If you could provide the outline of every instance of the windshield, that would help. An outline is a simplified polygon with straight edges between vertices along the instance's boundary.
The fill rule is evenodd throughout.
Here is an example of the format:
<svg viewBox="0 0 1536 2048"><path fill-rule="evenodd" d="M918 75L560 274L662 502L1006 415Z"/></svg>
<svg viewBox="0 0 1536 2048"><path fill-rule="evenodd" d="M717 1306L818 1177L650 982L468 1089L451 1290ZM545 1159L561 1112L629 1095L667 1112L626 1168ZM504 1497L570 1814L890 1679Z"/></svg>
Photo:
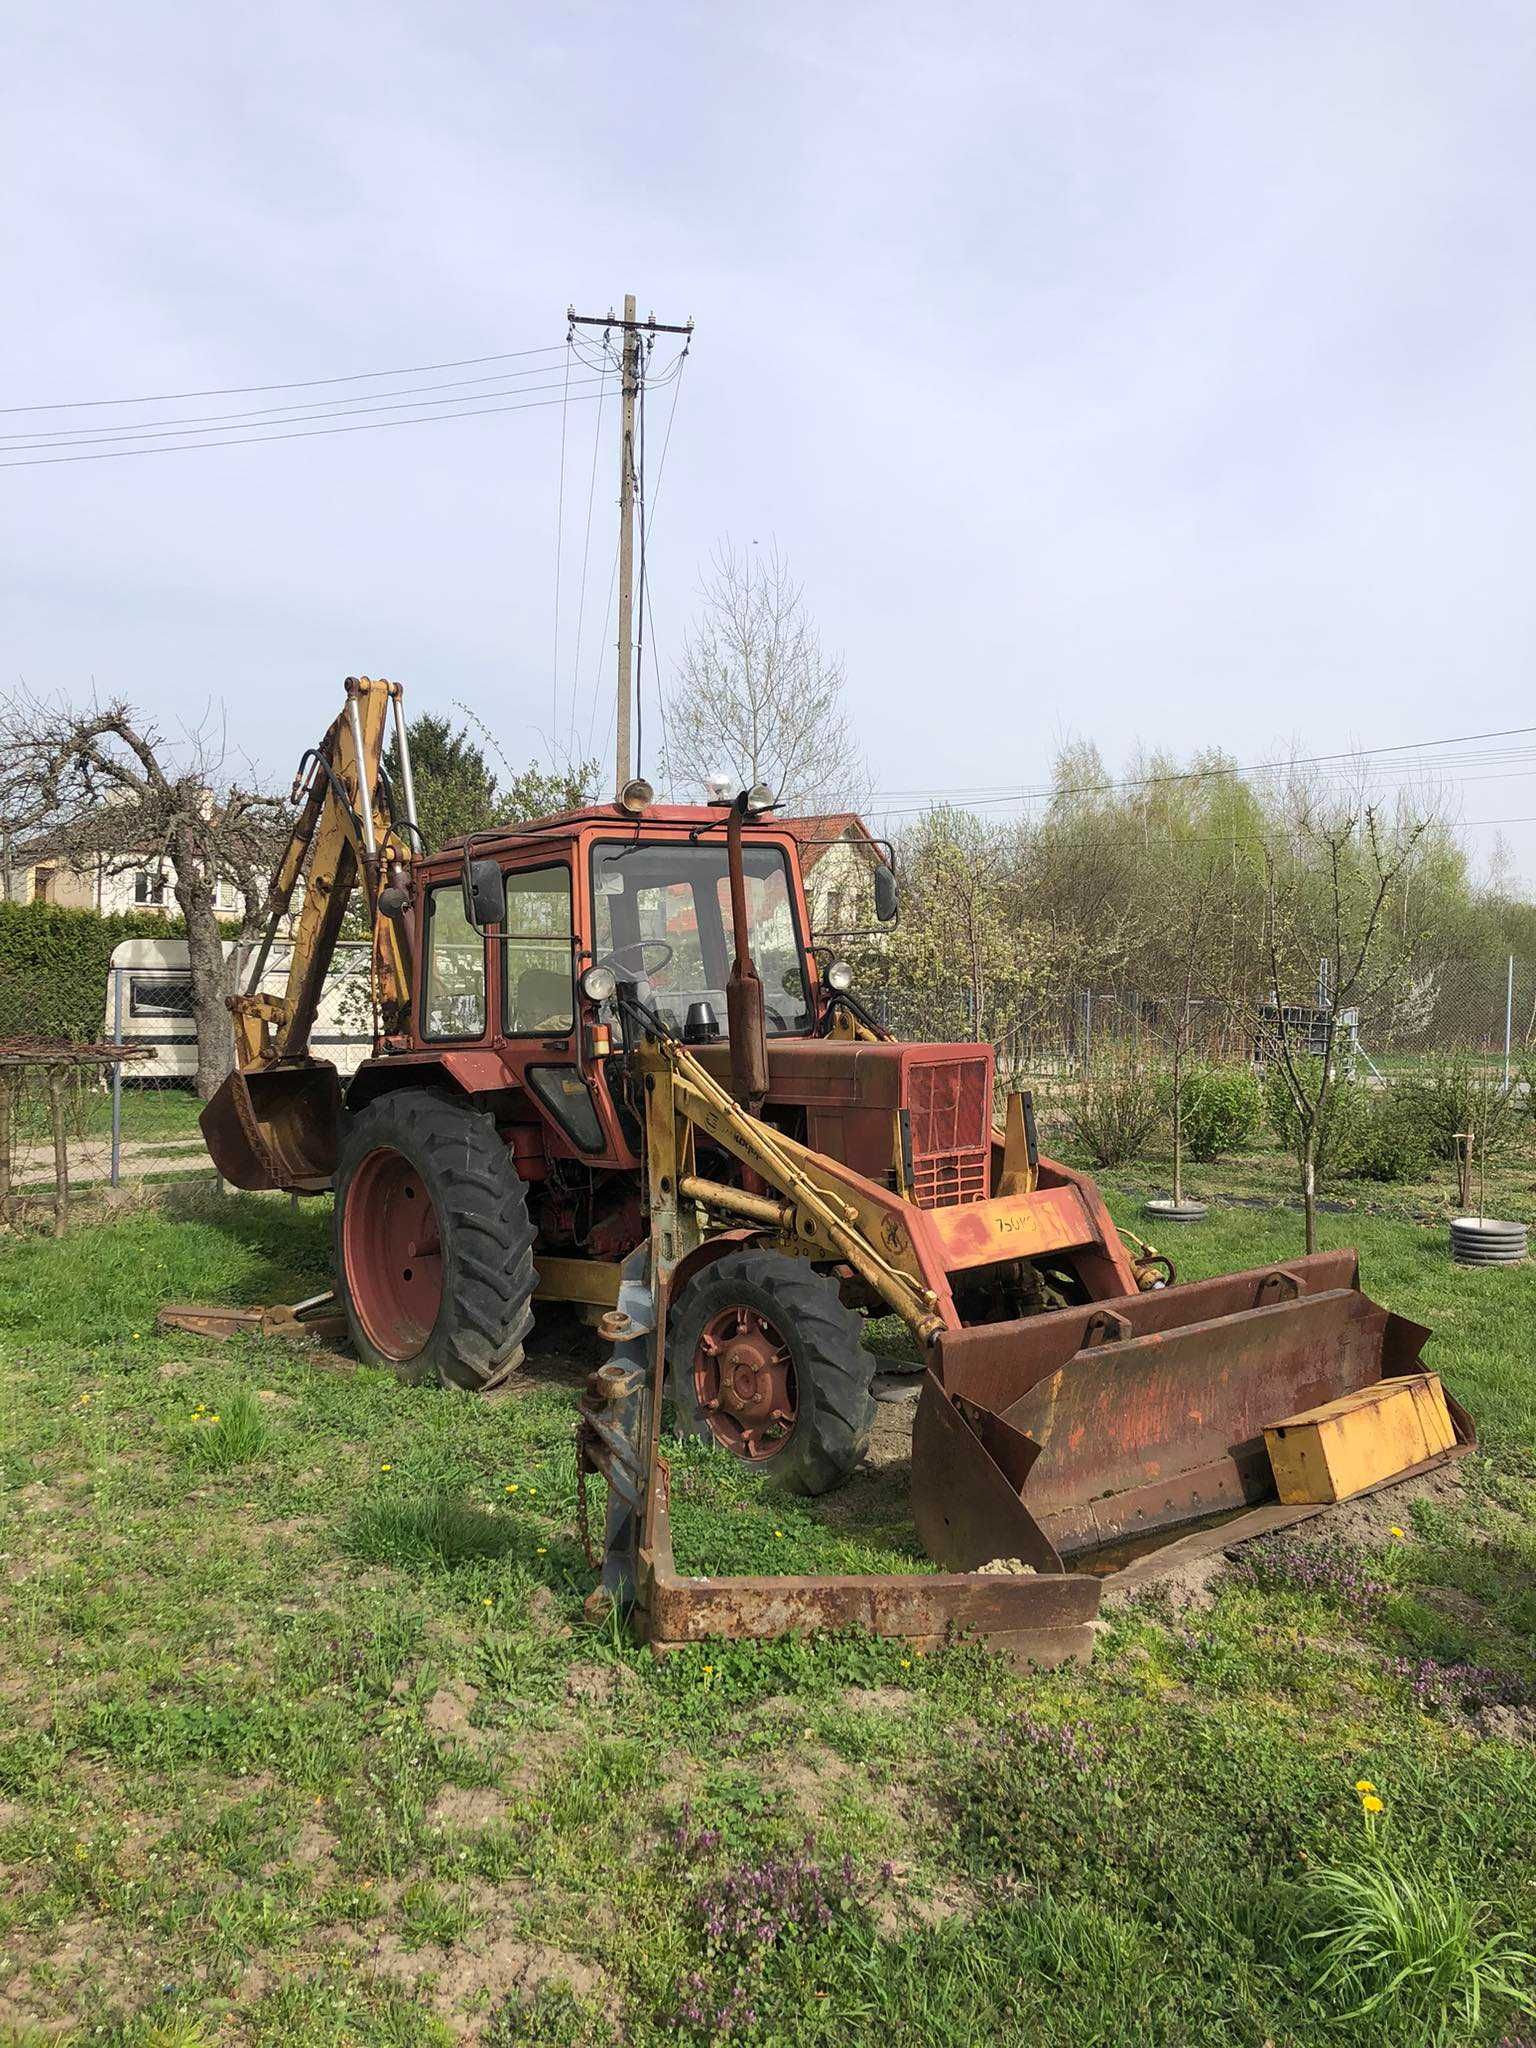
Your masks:
<svg viewBox="0 0 1536 2048"><path fill-rule="evenodd" d="M684 842L601 844L593 848L594 959L614 966L621 980L635 982L641 999L652 1005L665 1023L682 1033L691 1004L707 1001L723 1034L726 1024L725 982L733 952L726 847L719 838L712 843ZM780 849L761 844L742 847L751 952L764 989L768 1033L782 1035L808 1031L812 1022L806 998L806 978L794 916L786 856Z"/></svg>

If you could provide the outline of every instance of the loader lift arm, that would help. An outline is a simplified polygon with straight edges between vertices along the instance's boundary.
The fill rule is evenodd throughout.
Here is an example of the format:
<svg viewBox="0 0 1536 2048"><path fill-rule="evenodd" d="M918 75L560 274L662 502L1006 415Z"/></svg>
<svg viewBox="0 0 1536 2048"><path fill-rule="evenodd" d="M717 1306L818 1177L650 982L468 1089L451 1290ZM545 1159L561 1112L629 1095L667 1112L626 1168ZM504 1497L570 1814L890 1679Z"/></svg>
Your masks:
<svg viewBox="0 0 1536 2048"><path fill-rule="evenodd" d="M316 1191L328 1184L333 1165L339 1086L334 1068L310 1058L308 1041L354 889L361 885L372 937L369 992L376 1036L400 1030L410 1002L413 963L402 914L410 899L411 840L420 840L400 684L382 679L348 677L344 708L301 761L292 796L299 808L289 841L274 872L265 907L266 928L241 992L229 998L235 1033L235 1068L201 1116L201 1127L222 1176L241 1187ZM274 942L301 880L304 890L283 994L261 989ZM398 801L383 771L383 754L391 715L402 769Z"/></svg>

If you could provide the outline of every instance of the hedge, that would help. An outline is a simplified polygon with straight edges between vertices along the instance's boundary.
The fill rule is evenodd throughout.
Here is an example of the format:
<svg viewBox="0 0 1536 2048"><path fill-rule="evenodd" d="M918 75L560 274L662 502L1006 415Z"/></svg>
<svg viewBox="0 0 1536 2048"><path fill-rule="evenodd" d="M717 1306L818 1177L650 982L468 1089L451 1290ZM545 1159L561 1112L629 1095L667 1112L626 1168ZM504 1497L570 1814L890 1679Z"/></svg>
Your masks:
<svg viewBox="0 0 1536 2048"><path fill-rule="evenodd" d="M42 903L0 903L0 1036L26 1034L94 1042L102 1036L108 973L113 949L124 938L184 936L183 922L136 913L103 914Z"/></svg>

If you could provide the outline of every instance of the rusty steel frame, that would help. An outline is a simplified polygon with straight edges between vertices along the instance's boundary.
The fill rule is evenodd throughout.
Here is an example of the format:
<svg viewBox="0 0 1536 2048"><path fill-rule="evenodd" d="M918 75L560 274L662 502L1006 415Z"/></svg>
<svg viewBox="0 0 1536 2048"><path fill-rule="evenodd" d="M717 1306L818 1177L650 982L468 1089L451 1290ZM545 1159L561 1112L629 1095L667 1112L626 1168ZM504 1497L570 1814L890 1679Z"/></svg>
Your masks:
<svg viewBox="0 0 1536 2048"><path fill-rule="evenodd" d="M1008 1323L962 1328L942 1275L996 1259L1000 1239L1052 1247L1096 1242L1133 1272L1092 1191L1071 1183L1036 1190L1020 1115L1010 1109L999 1197L968 1210L924 1212L747 1114L685 1046L651 1033L635 1053L645 1095L650 1240L624 1263L618 1308L604 1323L616 1360L593 1377L582 1405L580 1466L609 1483L608 1531L598 1599L626 1605L638 1635L660 1654L706 1641L858 1627L925 1649L976 1636L1023 1667L1088 1661L1103 1592L1307 1519L1321 1509L1275 1503L1263 1463L1263 1423L1350 1386L1414 1369L1427 1330L1379 1307L1360 1292L1354 1252L1328 1253L1180 1288L1141 1291ZM670 1523L670 1470L659 1446L668 1313L677 1270L706 1242L701 1214L745 1224L787 1253L845 1263L911 1326L929 1355L913 1439L913 1521L939 1572L886 1575L706 1576L678 1572ZM1087 1552L1204 1520L1154 1554L1102 1576L1068 1567ZM696 1131L734 1156L764 1192L734 1189L695 1171ZM1219 1391L1204 1422L1191 1400L1196 1375ZM1476 1441L1469 1417L1451 1401L1459 1455ZM1051 1453L1059 1440L1068 1454L1057 1471Z"/></svg>

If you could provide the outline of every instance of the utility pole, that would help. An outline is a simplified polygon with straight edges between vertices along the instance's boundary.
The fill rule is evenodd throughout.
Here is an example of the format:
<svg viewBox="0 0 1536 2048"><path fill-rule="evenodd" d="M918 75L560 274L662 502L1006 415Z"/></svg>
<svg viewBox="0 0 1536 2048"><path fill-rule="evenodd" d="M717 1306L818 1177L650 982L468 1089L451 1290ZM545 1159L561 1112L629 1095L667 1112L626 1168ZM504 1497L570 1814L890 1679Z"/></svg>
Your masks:
<svg viewBox="0 0 1536 2048"><path fill-rule="evenodd" d="M622 330L620 466L619 470L618 657L615 780L616 797L632 776L631 720L634 701L633 656L633 594L634 512L637 478L635 455L635 412L644 372L641 335L652 337L661 332L692 337L693 320L680 325L657 322L653 314L643 323L637 319L635 295L625 295L623 320L616 320L611 310L606 316L577 316L572 306L567 312L570 326L603 327L605 338L616 327Z"/></svg>

